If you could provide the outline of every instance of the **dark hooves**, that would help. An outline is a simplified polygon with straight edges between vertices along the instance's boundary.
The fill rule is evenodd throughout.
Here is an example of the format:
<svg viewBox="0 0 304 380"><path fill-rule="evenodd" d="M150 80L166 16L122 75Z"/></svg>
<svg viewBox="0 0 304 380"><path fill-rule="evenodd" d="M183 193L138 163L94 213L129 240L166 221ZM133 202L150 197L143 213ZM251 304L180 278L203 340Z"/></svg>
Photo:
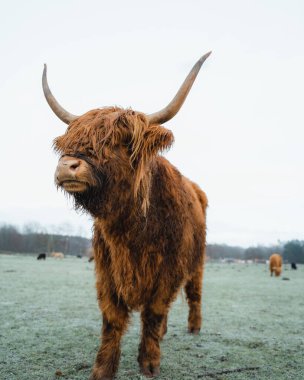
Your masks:
<svg viewBox="0 0 304 380"><path fill-rule="evenodd" d="M192 329L188 329L188 333L195 335L199 335L200 331L200 329L190 328Z"/></svg>
<svg viewBox="0 0 304 380"><path fill-rule="evenodd" d="M154 367L150 365L151 366L145 367L142 366L140 369L141 374L148 378L152 378L157 377L160 373L160 366Z"/></svg>

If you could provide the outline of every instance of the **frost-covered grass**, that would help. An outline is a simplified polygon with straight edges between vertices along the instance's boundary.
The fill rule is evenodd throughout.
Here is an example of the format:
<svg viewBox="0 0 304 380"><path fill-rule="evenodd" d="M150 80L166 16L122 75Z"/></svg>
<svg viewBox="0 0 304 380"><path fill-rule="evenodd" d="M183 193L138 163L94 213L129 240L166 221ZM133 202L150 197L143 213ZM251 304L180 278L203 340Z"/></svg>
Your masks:
<svg viewBox="0 0 304 380"><path fill-rule="evenodd" d="M204 285L204 325L200 336L191 336L186 333L187 305L183 297L179 297L170 313L167 335L162 343L161 375L158 380L223 379L236 380L253 379L300 380L304 378L304 267L300 266L297 271L285 270L280 278L271 278L265 265L210 264L206 265ZM37 261L35 256L0 255L0 380L49 380L58 379L83 380L88 378L98 348L101 320L95 296L93 263L88 263L86 259L70 258L59 260L49 258L45 261ZM122 344L122 354L117 380L144 379L139 375L136 359L139 340L139 319L136 313ZM289 277L290 281L283 281L281 277Z"/></svg>

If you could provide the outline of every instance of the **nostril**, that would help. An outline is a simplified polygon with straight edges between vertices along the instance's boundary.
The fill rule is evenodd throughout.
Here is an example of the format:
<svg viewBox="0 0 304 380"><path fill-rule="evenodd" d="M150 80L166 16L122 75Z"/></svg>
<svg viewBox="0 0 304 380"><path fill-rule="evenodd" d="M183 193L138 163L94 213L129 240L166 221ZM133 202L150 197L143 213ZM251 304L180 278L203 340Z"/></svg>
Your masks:
<svg viewBox="0 0 304 380"><path fill-rule="evenodd" d="M60 160L57 168L59 174L60 172L63 176L63 173L69 173L75 175L82 163L81 164L81 160L73 158L64 158Z"/></svg>
<svg viewBox="0 0 304 380"><path fill-rule="evenodd" d="M79 164L74 164L70 166L70 169L75 170L79 167Z"/></svg>
<svg viewBox="0 0 304 380"><path fill-rule="evenodd" d="M80 165L80 161L73 161L75 162L71 162L69 166L69 169L73 171L77 170Z"/></svg>

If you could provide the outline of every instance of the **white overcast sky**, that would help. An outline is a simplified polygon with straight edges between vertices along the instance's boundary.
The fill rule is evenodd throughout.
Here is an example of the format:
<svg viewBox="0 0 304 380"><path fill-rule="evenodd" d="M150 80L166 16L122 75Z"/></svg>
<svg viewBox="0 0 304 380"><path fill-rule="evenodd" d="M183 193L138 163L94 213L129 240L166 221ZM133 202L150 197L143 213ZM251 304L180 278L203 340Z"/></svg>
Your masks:
<svg viewBox="0 0 304 380"><path fill-rule="evenodd" d="M71 113L80 114L98 106L118 105L149 113L164 107L171 99L197 59L210 50L214 51L202 68L186 101L178 115L165 125L175 134L175 144L166 156L188 177L197 182L206 192L209 198L208 221L208 242L247 246L304 238L304 181L303 174L304 116L304 2L300 0L189 0L69 1L13 0L0 2L0 46L1 172L0 223L10 223L21 227L26 223L37 222L47 227L57 225L62 232L80 233L84 236L91 236L91 222L90 217L77 215L72 209L72 204L54 187L53 178L57 158L52 149L52 140L64 132L65 126L50 110L44 98L41 87L42 64L47 62L50 87L61 104Z"/></svg>

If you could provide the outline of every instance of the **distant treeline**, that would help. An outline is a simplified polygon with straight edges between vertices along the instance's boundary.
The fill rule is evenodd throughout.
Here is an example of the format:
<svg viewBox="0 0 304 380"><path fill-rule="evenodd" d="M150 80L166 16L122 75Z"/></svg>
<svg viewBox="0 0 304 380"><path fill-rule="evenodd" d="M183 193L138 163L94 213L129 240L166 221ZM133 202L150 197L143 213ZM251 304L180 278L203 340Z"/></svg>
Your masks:
<svg viewBox="0 0 304 380"><path fill-rule="evenodd" d="M225 245L211 244L207 246L207 256L213 259L229 258L251 260L265 260L269 258L271 254L276 253L283 254L284 245L277 245L268 247L262 246L257 246L246 248L229 246Z"/></svg>
<svg viewBox="0 0 304 380"><path fill-rule="evenodd" d="M294 240L272 246L255 246L246 248L229 246L227 245L211 244L207 245L207 255L210 259L214 260L228 258L247 260L266 260L274 253L278 253L282 255L285 262L304 263L304 241Z"/></svg>
<svg viewBox="0 0 304 380"><path fill-rule="evenodd" d="M48 253L55 252L61 252L65 254L76 255L87 255L91 247L91 240L83 237L76 236L55 234L43 232L35 232L33 228L27 228L22 234L15 226L9 225L2 225L0 228L0 252L25 253L37 253L44 252ZM222 244L207 244L207 256L212 260L224 259L226 258L252 260L267 260L271 254L276 253L283 255L283 259L287 262L304 263L304 241L294 240L269 247L262 246L258 246L246 248L235 246L230 246Z"/></svg>
<svg viewBox="0 0 304 380"><path fill-rule="evenodd" d="M0 228L0 252L25 253L40 253L44 252L48 253L55 252L61 252L65 254L76 255L83 255L87 254L91 246L91 240L82 237L38 232L30 231L23 233L19 232L17 228L11 225L2 225Z"/></svg>

